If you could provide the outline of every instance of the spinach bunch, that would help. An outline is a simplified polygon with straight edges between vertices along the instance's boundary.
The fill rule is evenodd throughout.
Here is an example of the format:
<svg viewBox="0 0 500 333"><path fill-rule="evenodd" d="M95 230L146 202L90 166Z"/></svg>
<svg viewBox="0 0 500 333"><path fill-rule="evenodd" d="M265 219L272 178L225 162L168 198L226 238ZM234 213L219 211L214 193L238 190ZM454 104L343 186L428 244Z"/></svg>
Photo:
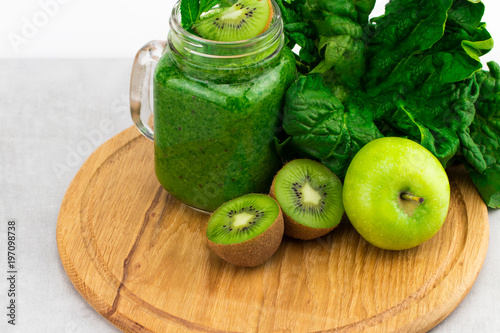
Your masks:
<svg viewBox="0 0 500 333"><path fill-rule="evenodd" d="M469 136L470 144L475 146L479 150L468 154L465 147L463 147L466 166L472 179L486 203L490 207L496 208L500 207L500 66L494 62L488 62L489 71L482 70L475 75L476 80L479 87L479 97L475 104L476 113L468 132Z"/></svg>
<svg viewBox="0 0 500 333"><path fill-rule="evenodd" d="M366 22L374 1L306 0L295 7L293 19L297 22L285 23L285 32L289 34L289 45L297 44L307 48L306 57L299 53L297 62L308 64L303 68L303 75L287 92L284 109L283 128L288 136L279 148L285 158L303 156L320 160L342 179L351 160L360 148L370 141L383 136L396 136L409 138L421 144L433 153L445 167L458 158L466 165L485 202L491 207L500 207L500 165L496 162L500 154L500 124L496 120L500 111L500 71L498 65L489 63L490 71L483 71L479 58L493 48L493 40L481 21L485 8L479 0L392 0L388 4L384 15ZM302 40L292 33L287 24L306 24L308 29L303 29ZM281 3L284 10L290 9L290 3ZM304 42L305 38L311 40L316 49ZM347 22L339 27L337 22Z"/></svg>
<svg viewBox="0 0 500 333"><path fill-rule="evenodd" d="M342 100L348 95L350 91L358 88L363 74L365 61L364 54L365 44L363 40L364 35L363 28L368 22L368 17L375 4L375 0L277 0L283 15L285 32L288 39L288 46L292 48L296 45L301 46L297 61L299 72L304 73L319 73L332 89L335 96Z"/></svg>

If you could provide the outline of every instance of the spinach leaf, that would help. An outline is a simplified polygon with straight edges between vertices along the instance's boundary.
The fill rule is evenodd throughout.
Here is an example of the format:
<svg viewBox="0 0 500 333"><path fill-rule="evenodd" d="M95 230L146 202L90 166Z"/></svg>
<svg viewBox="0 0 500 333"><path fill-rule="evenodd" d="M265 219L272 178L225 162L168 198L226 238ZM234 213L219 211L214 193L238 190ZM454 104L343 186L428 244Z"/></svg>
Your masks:
<svg viewBox="0 0 500 333"><path fill-rule="evenodd" d="M375 0L277 0L283 16L285 33L288 47L292 48L296 45L300 46L299 54L296 58L299 72L303 74L312 73L318 73L323 75L329 86L334 87L333 94L342 100L348 95L348 91L357 87L363 74L365 61L364 54L363 30L368 22L368 17L375 4Z"/></svg>
<svg viewBox="0 0 500 333"><path fill-rule="evenodd" d="M409 0L411 1L389 1L384 15L372 20L369 37L367 36L368 46L366 54L370 69L366 74L365 83L370 87L374 87L380 84L400 63L413 54L429 49L439 40L443 37L448 10L452 4L453 0L425 1Z"/></svg>
<svg viewBox="0 0 500 333"><path fill-rule="evenodd" d="M491 37L480 21L484 11L484 4L467 1L459 1L443 0L434 2L415 0L405 2L396 0L389 3L384 16L374 21L378 24L371 31L373 35L368 44L366 53L370 55L366 78L366 96L372 106L375 120L380 121L394 133L410 138L420 143L434 154L446 166L448 161L459 151L460 145L468 147L468 152L477 155L477 151L468 139L468 128L474 119L475 109L474 104L478 96L477 86L472 75L482 67L478 57L490 50L493 46ZM404 29L394 29L402 25Z"/></svg>
<svg viewBox="0 0 500 333"><path fill-rule="evenodd" d="M294 23L285 24L284 28L286 32L288 40L286 44L292 47L296 44L300 46L299 56L300 60L298 58L299 65L299 69L301 69L301 72L309 72L311 65L309 64L314 64L318 63L320 58L317 50L314 38L316 32L312 26L303 22L294 22Z"/></svg>
<svg viewBox="0 0 500 333"><path fill-rule="evenodd" d="M301 76L286 93L284 112L283 127L286 133L291 136L286 143L286 147L281 147L281 151L288 151L288 159L291 151L300 156L305 156L319 160L340 177L344 176L348 165L356 152L367 143L382 136L377 128L370 118L370 114L363 113L363 109L356 107L354 103L350 103L350 109L345 109L343 104L334 96L329 88L325 87L322 77L316 74Z"/></svg>
<svg viewBox="0 0 500 333"><path fill-rule="evenodd" d="M181 24L184 29L189 30L196 21L198 19L199 15L200 4L199 0L182 0L180 6L181 20Z"/></svg>
<svg viewBox="0 0 500 333"><path fill-rule="evenodd" d="M386 77L406 59L424 53L423 57L433 52L433 64L439 66L446 66L441 73L440 82L445 83L450 83L459 81L469 77L482 67L478 58L493 48L493 42L488 32L480 21L484 12L484 5L480 2L443 0L431 1L413 0L409 1L391 1L387 7L385 15L379 18L374 19L371 28L371 36L368 40L367 57L369 61L369 69L366 74L366 87L374 87L386 81Z"/></svg>
<svg viewBox="0 0 500 333"><path fill-rule="evenodd" d="M306 4L306 0L276 0L281 12L283 21L286 44L290 49L294 49L297 44L300 48L299 54L296 57L297 68L300 73L306 73L321 60L315 43L316 37L316 31L313 25L307 20L303 18L302 11L303 6Z"/></svg>
<svg viewBox="0 0 500 333"><path fill-rule="evenodd" d="M311 72L323 74L325 81L332 88L332 93L343 102L347 98L351 90L357 89L365 68L365 45L363 39L363 31L368 22L368 16L375 4L375 0L365 0L361 1L349 0L308 0L303 9L303 15L315 28L317 34L315 43L322 59Z"/></svg>
<svg viewBox="0 0 500 333"><path fill-rule="evenodd" d="M500 66L494 62L487 63L490 72L482 70L476 74L476 79L479 86L479 97L475 104L476 114L468 132L467 132L470 145L477 149L471 149L463 144L462 152L466 162L465 164L469 171L471 178L485 202L489 207L496 208L500 208Z"/></svg>
<svg viewBox="0 0 500 333"><path fill-rule="evenodd" d="M336 138L329 135L334 131L341 134L341 128L336 127L332 119L337 120L343 118L344 110L342 103L332 95L330 90L324 86L322 78L318 75L310 75L306 76L301 76L288 90L285 97L285 102L283 123L283 127L286 133L292 136L288 144L294 147L294 150L319 159L325 158L329 156Z"/></svg>

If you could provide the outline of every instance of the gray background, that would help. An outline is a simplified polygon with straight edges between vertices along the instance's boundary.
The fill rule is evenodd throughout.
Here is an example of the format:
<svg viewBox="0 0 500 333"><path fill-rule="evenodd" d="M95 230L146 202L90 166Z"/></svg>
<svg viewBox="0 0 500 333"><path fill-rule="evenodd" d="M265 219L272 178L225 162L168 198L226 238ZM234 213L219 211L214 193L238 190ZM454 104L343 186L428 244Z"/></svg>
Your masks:
<svg viewBox="0 0 500 333"><path fill-rule="evenodd" d="M56 242L56 228L58 212L67 187L87 157L104 142L131 125L128 106L128 91L132 60L0 60L0 299L0 332L118 332L116 328L92 309L73 287L60 262ZM490 211L490 240L488 252L483 268L470 292L454 312L433 330L433 332L495 332L500 326L500 306L496 300L500 299L500 289L498 279L500 275L500 211ZM18 270L17 325L13 327L7 324L6 238L7 222L13 218L17 223L17 262Z"/></svg>

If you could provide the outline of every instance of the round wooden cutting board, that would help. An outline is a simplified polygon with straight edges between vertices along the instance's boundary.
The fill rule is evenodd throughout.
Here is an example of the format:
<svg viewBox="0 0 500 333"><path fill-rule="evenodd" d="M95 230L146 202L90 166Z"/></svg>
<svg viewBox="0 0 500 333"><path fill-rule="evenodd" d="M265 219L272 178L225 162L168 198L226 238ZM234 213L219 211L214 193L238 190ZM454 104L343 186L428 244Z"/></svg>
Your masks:
<svg viewBox="0 0 500 333"><path fill-rule="evenodd" d="M81 295L102 315L125 332L356 332L421 332L429 330L441 321L461 302L472 286L482 266L487 250L489 233L487 209L463 168L453 168L449 173L452 195L448 218L437 235L418 247L404 251L386 251L375 248L362 239L345 219L331 234L312 241L299 241L285 237L276 254L262 266L255 268L238 268L224 262L211 252L206 244L205 229L208 217L184 206L164 191L155 178L153 162L153 144L141 136L135 128L129 128L101 146L85 163L69 187L60 210L57 229L58 250L67 274Z"/></svg>

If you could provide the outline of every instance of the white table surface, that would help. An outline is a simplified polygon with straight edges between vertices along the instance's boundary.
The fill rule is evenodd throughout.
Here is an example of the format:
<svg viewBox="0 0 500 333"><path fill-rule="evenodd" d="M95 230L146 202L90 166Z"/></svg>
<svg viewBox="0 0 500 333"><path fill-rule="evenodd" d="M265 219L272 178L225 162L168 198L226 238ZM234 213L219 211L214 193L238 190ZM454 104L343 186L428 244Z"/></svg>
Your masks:
<svg viewBox="0 0 500 333"><path fill-rule="evenodd" d="M59 258L56 241L56 227L59 208L66 190L85 159L101 144L132 124L129 114L128 101L128 90L132 59L120 60L0 60L0 289L0 332L66 332L70 333L99 332L118 332L119 330L101 316L79 295L66 274ZM500 332L500 211L490 211L490 239L488 251L483 267L473 287L460 305L431 332ZM7 231L8 220L15 220L17 224L17 265L16 326L7 324Z"/></svg>

